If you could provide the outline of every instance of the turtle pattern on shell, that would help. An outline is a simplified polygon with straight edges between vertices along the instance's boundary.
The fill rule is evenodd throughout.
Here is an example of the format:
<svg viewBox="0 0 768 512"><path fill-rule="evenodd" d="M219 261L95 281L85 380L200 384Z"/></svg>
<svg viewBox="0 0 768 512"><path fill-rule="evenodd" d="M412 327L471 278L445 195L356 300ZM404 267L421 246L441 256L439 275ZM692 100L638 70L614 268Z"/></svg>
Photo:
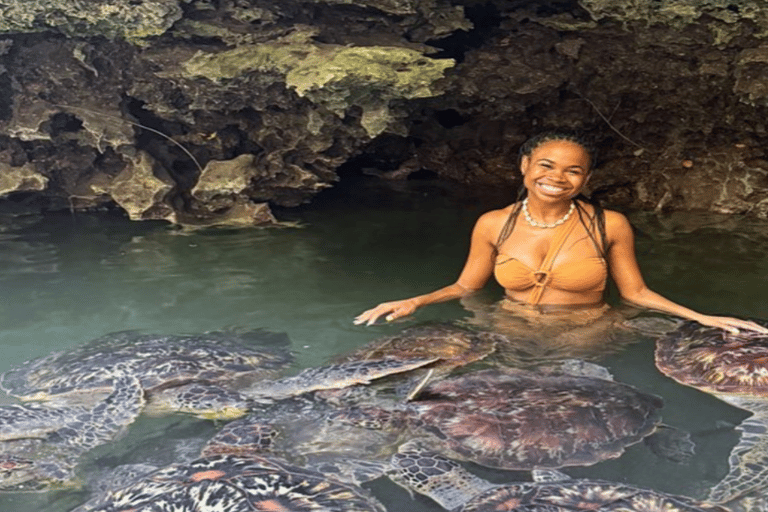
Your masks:
<svg viewBox="0 0 768 512"><path fill-rule="evenodd" d="M589 465L603 460L620 456L626 448L655 432L661 421L659 409L664 405L659 397L644 393L628 385L592 376L518 370L488 369L444 379L430 384L413 400L390 409L374 404L355 405L332 414L335 420L375 428L407 428L409 436L418 438L435 450L489 467L508 469L554 468L576 465Z"/></svg>
<svg viewBox="0 0 768 512"><path fill-rule="evenodd" d="M42 491L58 488L77 486L74 469L80 456L92 449L110 441L123 432L139 415L144 405L143 391L138 380L130 374L115 376L113 392L104 400L90 407L82 406L20 404L0 407L0 426L4 436L0 444L0 491Z"/></svg>
<svg viewBox="0 0 768 512"><path fill-rule="evenodd" d="M268 426L246 424L236 421L228 424L205 445L198 459L185 464L173 464L166 467L133 474L129 482L114 482L117 486L107 489L72 512L129 512L141 510L184 512L210 511L283 511L386 512L380 502L367 491L356 485L332 478L321 472L292 464L269 454L277 431ZM127 473L135 472L132 466Z"/></svg>
<svg viewBox="0 0 768 512"><path fill-rule="evenodd" d="M353 361L304 370L297 375L279 379L271 378L291 360L288 356L246 346L241 338L224 333L179 336L161 335L142 335L130 332L121 332L103 336L81 347L29 362L3 375L1 384L9 393L22 399L44 399L60 402L84 402L89 404L112 386L119 367L139 379L148 397L144 413L156 415L177 412L189 413L207 419L233 419L246 414L254 401L269 402L308 392L365 384L393 373L406 372L434 362L436 358L392 358L375 360ZM275 336L261 331L252 331L245 339Z"/></svg>
<svg viewBox="0 0 768 512"><path fill-rule="evenodd" d="M753 493L768 494L768 336L753 332L731 334L724 330L703 326L695 322L687 321L656 340L655 361L657 368L663 373L681 384L701 390L737 407L753 413L736 428L741 432L739 443L733 448L729 458L729 473L710 490L709 499L719 503L728 503ZM758 321L759 325L768 326L768 322Z"/></svg>
<svg viewBox="0 0 768 512"><path fill-rule="evenodd" d="M507 484L493 484L474 475L455 462L436 453L424 450L415 443L406 443L392 458L392 468L387 472L393 481L406 488L428 496L448 510L458 512L573 512L598 510L602 511L641 512L661 511L668 512L728 512L724 508L689 498L607 481L583 479L570 479L567 475L554 470L534 470L534 482L518 482Z"/></svg>
<svg viewBox="0 0 768 512"><path fill-rule="evenodd" d="M378 501L361 488L330 479L321 473L288 464L278 459L255 456L216 455L198 459L187 464L165 467L142 477L131 484L111 492L95 501L77 508L76 512L125 512L141 510L187 512L203 510L240 511L259 510L292 511L385 512Z"/></svg>
<svg viewBox="0 0 768 512"><path fill-rule="evenodd" d="M360 483L376 477L376 461L386 460L404 441L414 438L438 452L489 467L507 469L553 468L575 465L587 465L620 456L627 447L655 433L660 425L661 399L597 375L586 375L582 375L548 372L485 370L448 378L429 385L412 401L376 395L372 402L329 402L315 395L281 402L229 423L225 429L252 428L267 424L281 433L277 449L286 459L305 465L322 463L341 478Z"/></svg>
<svg viewBox="0 0 768 512"><path fill-rule="evenodd" d="M80 346L30 361L0 376L0 387L9 394L23 400L48 400L77 402L97 400L111 392L118 368L139 378L148 400L147 412L188 412L202 417L231 419L245 414L249 405L235 390L275 375L289 364L293 358L284 350L262 348L258 345L278 346L286 340L284 336L260 330L245 333L215 332L191 335L142 334L132 331L107 334Z"/></svg>
<svg viewBox="0 0 768 512"><path fill-rule="evenodd" d="M217 332L183 335L144 334L133 331L124 331L107 334L79 346L30 361L2 375L0 387L8 393L21 399L46 399L86 390L111 389L113 376L113 368L117 365L138 376L146 391L160 386L175 385L198 381L212 382L259 378L273 375L292 361L292 357L285 350L265 349L263 345L279 346L284 340L284 335L272 333L262 330L254 330L244 333Z"/></svg>

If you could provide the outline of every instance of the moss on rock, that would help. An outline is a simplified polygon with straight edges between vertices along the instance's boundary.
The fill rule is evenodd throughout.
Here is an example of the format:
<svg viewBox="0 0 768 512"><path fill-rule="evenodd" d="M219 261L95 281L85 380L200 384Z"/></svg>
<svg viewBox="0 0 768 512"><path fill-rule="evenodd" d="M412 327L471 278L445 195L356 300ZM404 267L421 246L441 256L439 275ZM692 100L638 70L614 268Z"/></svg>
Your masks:
<svg viewBox="0 0 768 512"><path fill-rule="evenodd" d="M392 115L388 107L391 100L423 98L440 95L441 91L435 84L454 63L453 59L432 59L415 50L407 48L386 46L371 46L349 47L337 45L322 45L308 41L305 32L273 43L241 46L232 50L216 53L199 52L183 64L186 73L192 77L202 76L216 82L222 82L248 72L277 72L284 75L286 85L299 95L327 108L341 117L349 106L360 106L363 112L361 123L371 138L386 130Z"/></svg>
<svg viewBox="0 0 768 512"><path fill-rule="evenodd" d="M762 0L741 0L737 2L730 0L579 0L580 5L589 12L594 19L612 18L626 23L636 21L652 24L662 24L678 26L697 22L705 15L728 24L735 24L742 21L752 21L761 37L768 37L768 13ZM723 27L714 26L713 30L723 39Z"/></svg>
<svg viewBox="0 0 768 512"><path fill-rule="evenodd" d="M111 39L123 39L135 42L139 42L146 38L163 34L171 25L182 17L182 11L177 0L146 0L139 2L128 0L9 0L0 4L0 32L7 33L57 31L70 36L102 36Z"/></svg>
<svg viewBox="0 0 768 512"><path fill-rule="evenodd" d="M91 183L91 188L94 193L108 195L122 208L123 208L132 220L147 220L152 219L173 220L173 209L165 203L166 197L173 187L173 182L168 178L161 179L156 176L157 163L148 153L140 151L135 159L130 159L124 170L107 184L100 186Z"/></svg>

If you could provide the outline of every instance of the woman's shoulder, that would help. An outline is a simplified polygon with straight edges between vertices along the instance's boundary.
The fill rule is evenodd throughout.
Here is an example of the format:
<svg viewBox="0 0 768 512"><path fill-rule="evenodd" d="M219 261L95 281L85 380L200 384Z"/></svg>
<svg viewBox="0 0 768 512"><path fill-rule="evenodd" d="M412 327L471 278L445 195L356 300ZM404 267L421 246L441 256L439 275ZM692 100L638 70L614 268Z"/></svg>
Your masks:
<svg viewBox="0 0 768 512"><path fill-rule="evenodd" d="M618 211L605 209L604 211L606 223L625 224L630 224L626 216Z"/></svg>
<svg viewBox="0 0 768 512"><path fill-rule="evenodd" d="M504 225L512 214L516 206L516 202L506 207L492 210L483 213L477 220L475 226L475 230L485 233L489 238L495 240Z"/></svg>
<svg viewBox="0 0 768 512"><path fill-rule="evenodd" d="M484 213L478 218L477 223L478 226L485 226L490 227L503 225L513 212L517 204L518 203L514 203L505 207L488 211Z"/></svg>
<svg viewBox="0 0 768 512"><path fill-rule="evenodd" d="M632 231L631 225L627 217L623 214L617 211L604 209L606 232L607 236L610 238L617 236L627 235L627 234L631 235Z"/></svg>

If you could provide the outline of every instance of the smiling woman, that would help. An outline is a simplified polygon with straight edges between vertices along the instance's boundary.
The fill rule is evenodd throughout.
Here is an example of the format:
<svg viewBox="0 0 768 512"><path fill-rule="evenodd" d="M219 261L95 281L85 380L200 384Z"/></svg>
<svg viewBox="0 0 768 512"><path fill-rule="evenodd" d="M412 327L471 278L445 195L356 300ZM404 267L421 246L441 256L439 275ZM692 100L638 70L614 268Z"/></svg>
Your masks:
<svg viewBox="0 0 768 512"><path fill-rule="evenodd" d="M468 258L457 282L424 295L380 304L356 317L354 323L371 325L384 315L387 322L412 314L421 306L464 297L482 288L493 275L506 292L500 307L515 315L538 321L573 319L578 325L598 319L608 308L603 298L609 273L616 284L622 299L634 305L667 313L733 332L743 329L767 332L755 323L734 318L704 315L673 302L650 290L645 284L636 261L632 228L624 215L614 211L604 210L581 194L591 175L594 158L594 149L578 136L566 133L548 132L530 139L520 149L520 170L523 176L523 187L517 201L504 208L487 212L479 218L473 230ZM525 222L517 222L521 212Z"/></svg>

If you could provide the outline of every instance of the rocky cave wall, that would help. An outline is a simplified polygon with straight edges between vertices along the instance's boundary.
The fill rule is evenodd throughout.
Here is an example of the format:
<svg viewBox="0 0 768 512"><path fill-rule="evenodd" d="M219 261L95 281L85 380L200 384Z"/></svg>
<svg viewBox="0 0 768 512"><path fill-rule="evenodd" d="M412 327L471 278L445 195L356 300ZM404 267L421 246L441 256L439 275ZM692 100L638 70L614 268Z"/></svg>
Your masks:
<svg viewBox="0 0 768 512"><path fill-rule="evenodd" d="M590 190L608 206L665 210L697 209L768 217L768 127L768 3L764 0L496 0L454 3L442 0L10 0L0 5L0 193L4 201L25 201L43 208L121 208L133 219L162 219L183 225L248 225L276 223L269 206L297 206L339 180L339 168L368 168L387 179L405 179L418 170L471 186L517 187L516 152L523 140L544 128L580 129L596 140L602 154Z"/></svg>

